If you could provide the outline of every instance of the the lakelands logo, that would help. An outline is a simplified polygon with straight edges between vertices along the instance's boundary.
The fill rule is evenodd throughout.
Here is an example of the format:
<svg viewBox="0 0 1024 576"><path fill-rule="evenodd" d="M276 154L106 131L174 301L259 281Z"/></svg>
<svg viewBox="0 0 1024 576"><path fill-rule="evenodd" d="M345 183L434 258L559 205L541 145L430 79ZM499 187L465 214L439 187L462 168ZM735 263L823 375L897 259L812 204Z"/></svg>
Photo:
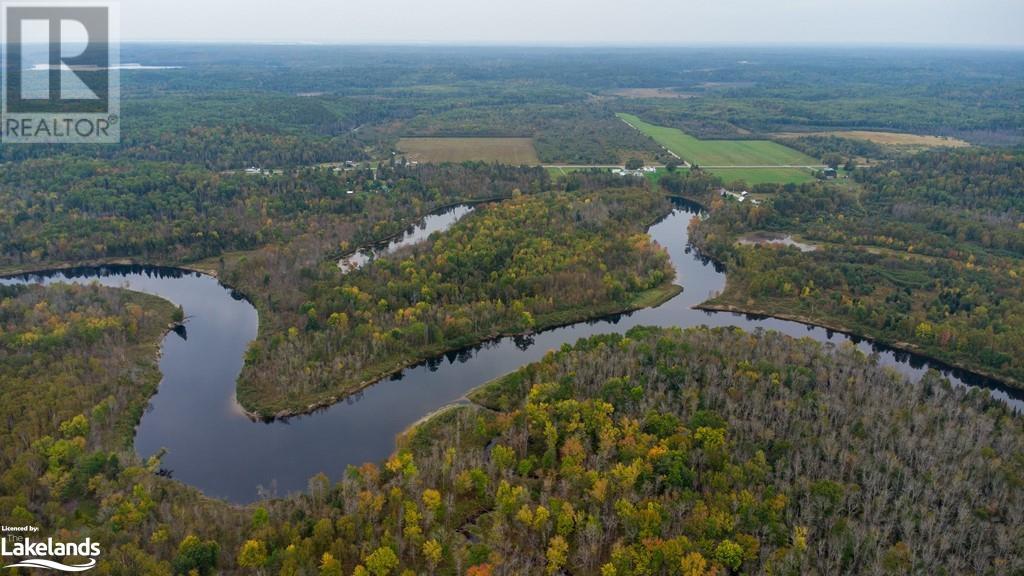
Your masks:
<svg viewBox="0 0 1024 576"><path fill-rule="evenodd" d="M0 526L0 556L2 560L0 564L4 568L31 568L69 572L83 572L94 568L101 553L100 545L88 538L78 542L67 542L55 541L52 537L42 540L37 536L39 529L34 526ZM79 558L84 560L72 563L64 563L67 557Z"/></svg>
<svg viewBox="0 0 1024 576"><path fill-rule="evenodd" d="M117 143L120 137L120 78L117 5L99 1L48 1L0 0L4 22L1 27L3 42L2 139L3 144L26 143L61 144L84 143Z"/></svg>

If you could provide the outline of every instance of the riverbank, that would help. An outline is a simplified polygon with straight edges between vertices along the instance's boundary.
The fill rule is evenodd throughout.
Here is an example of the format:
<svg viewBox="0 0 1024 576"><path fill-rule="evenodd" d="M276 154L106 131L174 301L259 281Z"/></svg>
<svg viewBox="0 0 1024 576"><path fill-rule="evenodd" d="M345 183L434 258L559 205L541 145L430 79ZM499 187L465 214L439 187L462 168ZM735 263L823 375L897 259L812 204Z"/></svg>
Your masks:
<svg viewBox="0 0 1024 576"><path fill-rule="evenodd" d="M515 332L507 331L493 332L456 345L440 345L427 348L383 362L364 371L365 376L357 382L342 388L340 392L327 397L310 396L303 400L296 400L293 405L271 406L257 406L252 398L247 395L243 383L239 385L237 400L247 417L254 421L271 422L275 420L284 420L313 413L328 408L390 376L434 358L504 338L531 336L548 330L659 306L675 297L683 291L683 287L670 283L637 294L625 306L614 303L592 306L585 309L566 310L538 317L536 326L532 330Z"/></svg>
<svg viewBox="0 0 1024 576"><path fill-rule="evenodd" d="M364 250L370 250L383 247L403 237L409 229L415 226L425 218L441 214L462 206L473 208L480 205L509 199L512 196L495 196L483 199L451 202L434 209L415 219L410 219L404 229L379 239L347 249L328 257L327 260L339 261L351 257Z"/></svg>
<svg viewBox="0 0 1024 576"><path fill-rule="evenodd" d="M219 279L220 275L220 261L258 253L273 245L267 245L259 248L226 252L220 255L187 262L147 258L143 259L131 257L113 257L78 260L45 261L29 264L0 266L0 277L6 277L54 272L79 268L93 268L111 266L165 267L201 273ZM349 249L327 258L327 260L336 260L350 256L359 251L385 245L403 235L408 228L414 226L428 216L439 214L460 206L476 206L487 203L505 200L510 196L495 196L483 199L451 202L418 216L405 219L405 226L403 230Z"/></svg>
<svg viewBox="0 0 1024 576"><path fill-rule="evenodd" d="M696 306L695 309L711 312L720 312L735 313L794 322L808 326L822 328L854 338L869 341L874 344L894 350L919 356L933 363L953 369L962 371L967 374L986 378L1003 384L1007 387L1024 390L1024 383L1005 375L997 374L968 362L944 358L925 348L909 342L893 340L871 334L871 330L851 328L836 321L787 312L732 303L710 301Z"/></svg>
<svg viewBox="0 0 1024 576"><path fill-rule="evenodd" d="M318 411L333 405L397 372L451 352L473 347L505 337L520 337L580 322L586 322L657 306L673 298L682 291L681 287L668 283L661 286L638 294L624 305L614 303L563 310L537 317L534 328L528 331L497 331L461 341L419 350L366 369L363 378L339 393L326 397L308 399L298 405L277 407L273 410L252 407L259 404L247 397L243 379L235 384L239 408L250 420L263 421L288 418ZM108 258L104 259L57 263L42 268L9 267L3 272L8 275L42 274L86 268L123 267L149 267L133 258ZM241 258L255 251L231 252L223 256L190 263L172 263L153 266L179 271L200 273L219 280L222 258ZM261 319L259 326L260 333L269 328L269 311L262 300L245 297L257 310ZM436 214L466 203L455 203L430 212ZM227 289L244 297L237 289L220 283ZM647 227L666 215L661 214L648 223ZM480 202L489 202L502 199L495 197ZM383 240L373 243L379 246Z"/></svg>
<svg viewBox="0 0 1024 576"><path fill-rule="evenodd" d="M257 426L235 404L237 367L256 329L256 312L250 303L237 300L223 285L207 276L164 277L154 271L137 270L107 277L78 277L81 282L97 281L118 287L130 281L133 289L155 293L184 306L189 317L187 341L169 336L164 343L159 394L152 396L135 439L136 453L146 456L167 449L161 464L175 479L203 491L210 498L243 504L305 490L311 477L322 471L332 478L341 477L348 466L384 460L396 450L395 440L426 415L450 405L465 406L467 394L479 403L486 394L471 390L501 379L528 364L542 360L546 354L598 334L623 333L636 326L687 327L703 326L740 328L750 332L762 327L798 338L808 337L823 343L851 340L841 333L832 334L797 323L727 314L711 314L697 309L706 295L719 292L725 284L724 272L687 247L687 223L699 212L689 203L650 228L648 235L669 252L679 281L687 289L656 308L550 330L522 339L505 338L468 350L464 349L403 370L400 378L384 378L372 386L313 415ZM879 355L879 363L898 370L912 379L921 378L931 362L886 348ZM986 386L995 398L1024 411L1020 395L956 372L934 365L956 384ZM446 409L434 422L462 416L467 409ZM507 405L513 404L522 388L508 383ZM330 438L359 438L359 442L339 444ZM857 345L863 353L871 354L869 341ZM498 402L484 401L500 407L502 394L492 395ZM645 305L634 298L633 307Z"/></svg>
<svg viewBox="0 0 1024 576"><path fill-rule="evenodd" d="M178 268L187 270L187 268L179 264L162 264L157 261L150 261L144 262L131 258L107 258L72 261L42 262L30 265L4 266L0 267L0 277L10 277L40 274L72 270L78 268L98 268L108 266L137 266Z"/></svg>
<svg viewBox="0 0 1024 576"><path fill-rule="evenodd" d="M695 327L684 330L639 328L620 336L598 335L546 355L542 360L489 381L466 395L484 405L454 404L430 414L403 433L394 462L435 472L444 447L457 445L483 486L485 474L508 495L519 485L557 492L559 502L569 501L566 490L577 490L581 502L604 494L605 485L578 481L580 468L570 457L583 453L595 478L615 477L615 470L639 462L637 454L654 459L645 470L664 471L665 445L649 450L631 443L627 454L607 450L594 439L619 424L632 432L642 420L645 434L634 435L652 444L696 436L696 447L712 429L728 440L729 454L753 454L766 445L774 446L782 457L753 456L748 466L769 471L757 478L776 484L760 494L776 499L784 488L798 507L807 485L825 487L846 498L857 498L859 492L843 494L841 489L884 468L889 476L873 481L883 487L910 477L926 492L938 486L947 493L926 500L948 503L949 519L959 502L1015 500L1020 494L1003 488L1006 474L999 455L1016 452L1016 446L1001 450L1003 441L1020 444L1016 417L990 400L930 377L911 381L847 347L832 349L827 343L772 333L748 334L738 330ZM473 490L465 487L459 517L450 524L480 542L520 504L513 499L473 501ZM885 515L870 518L875 525L897 525L913 513L922 499L907 499L897 490ZM969 518L962 525L1014 530L1020 523ZM697 463L679 466L689 487L706 481ZM679 498L674 488L660 490L643 485L644 503L661 493L670 504ZM842 471L835 466L836 457L819 446L842 446ZM786 466L798 460L805 464L797 481ZM848 545L848 534L830 538L837 551ZM566 439L564 449L532 439L555 438ZM978 490L978 482L1000 491L998 499ZM958 468L978 471L967 480L955 475ZM829 529L821 529L815 542L829 541ZM641 381L628 381L628 375L647 373ZM447 478L455 475L450 465L442 469ZM930 482L931 477L951 478L949 482ZM854 513L850 522L867 522ZM885 446L884 450L868 450L863 446ZM523 517L533 509L523 504ZM530 531L529 523L514 524Z"/></svg>
<svg viewBox="0 0 1024 576"><path fill-rule="evenodd" d="M730 312L789 321L834 331L856 339L862 339L889 349L914 355L945 369L961 371L965 379L978 381L982 379L992 381L985 386L1024 391L1024 382L1008 373L995 371L976 362L959 352L885 336L871 326L851 324L833 315L803 313L792 310L791 300L758 298L755 306L746 288L751 276L744 270L728 270L723 289L707 301L696 305L696 309L712 312ZM725 245L741 247L752 243L745 241L769 238L782 238L785 243L798 249L806 259L809 253L823 251L835 247L831 244L805 241L793 232L764 232L755 230L731 235L715 229L713 219L700 221L699 227L710 227L719 237L718 249L722 250L722 237L726 237ZM696 249L723 268L727 268L721 259L698 240L704 235L698 235L694 242ZM930 259L924 256L912 253L891 254L906 259ZM872 254L880 254L882 250L875 247L853 246ZM682 198L687 201L702 204L714 199ZM773 266L769 265L764 268L770 271ZM769 251L762 254L775 254Z"/></svg>
<svg viewBox="0 0 1024 576"><path fill-rule="evenodd" d="M645 189L625 188L582 192L555 192L521 195L450 223L446 233L402 256L401 261L386 259L355 274L310 273L311 286L290 310L298 310L287 324L285 338L261 331L261 339L249 350L238 388L238 401L249 416L263 421L293 417L325 408L409 366L503 337L529 336L543 330L635 310L665 301L677 293L668 280L675 277L664 249L651 241L646 230L672 210L666 199Z"/></svg>

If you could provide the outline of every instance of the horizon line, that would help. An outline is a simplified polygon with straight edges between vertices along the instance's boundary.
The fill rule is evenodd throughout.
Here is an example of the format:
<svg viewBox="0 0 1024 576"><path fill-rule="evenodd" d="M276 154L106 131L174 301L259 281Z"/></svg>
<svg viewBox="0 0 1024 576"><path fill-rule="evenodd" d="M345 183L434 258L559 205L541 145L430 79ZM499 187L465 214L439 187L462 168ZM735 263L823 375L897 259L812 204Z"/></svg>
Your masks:
<svg viewBox="0 0 1024 576"><path fill-rule="evenodd" d="M223 39L122 39L119 44L154 45L207 45L323 47L419 47L446 48L546 48L581 49L596 48L643 49L724 48L815 48L848 49L881 48L1015 51L1024 51L1024 43L1014 44L939 43L923 42L833 42L713 41L680 43L658 42L555 42L541 41L533 42L505 41L488 42L482 41L385 40L377 41L292 40Z"/></svg>

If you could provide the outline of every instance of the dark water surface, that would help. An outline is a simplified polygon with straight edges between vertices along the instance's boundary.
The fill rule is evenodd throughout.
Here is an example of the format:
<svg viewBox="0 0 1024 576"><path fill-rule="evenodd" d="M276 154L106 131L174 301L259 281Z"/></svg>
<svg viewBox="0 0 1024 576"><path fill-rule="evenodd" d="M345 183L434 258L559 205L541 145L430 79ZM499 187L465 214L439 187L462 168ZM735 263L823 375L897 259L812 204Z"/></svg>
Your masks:
<svg viewBox="0 0 1024 576"><path fill-rule="evenodd" d="M347 273L356 270L374 259L386 256L393 253L402 248L417 244L428 239L433 232L445 230L449 228L474 209L471 205L459 205L428 216L420 223L409 228L402 234L390 240L379 245L362 248L339 260L338 265L341 270Z"/></svg>
<svg viewBox="0 0 1024 576"><path fill-rule="evenodd" d="M419 418L462 397L470 389L542 357L549 350L593 334L625 331L636 325L679 326L735 326L750 330L766 329L827 342L853 341L863 352L877 352L879 362L916 379L929 367L938 369L956 383L989 388L994 396L1024 410L1024 393L914 355L875 346L864 340L793 322L728 313L708 313L691 308L724 288L725 274L688 247L687 223L698 213L698 207L680 202L672 214L650 228L650 235L669 252L685 291L661 307L551 330L526 338L503 338L472 349L455 352L411 368L315 414L271 423L252 423L235 402L235 385L247 344L257 336L257 312L246 300L210 277L174 269L147 267L105 267L71 270L0 279L0 283L94 282L158 295L183 306L188 319L185 336L172 332L165 338L160 366L164 379L139 425L135 442L136 451L144 457L167 448L163 464L179 480L197 487L209 495L241 503L257 500L261 488L278 496L305 489L309 478L322 471L337 480L347 465L386 459L393 449L395 436ZM459 218L449 211L427 219L425 230L444 229ZM469 211L457 208L459 216Z"/></svg>

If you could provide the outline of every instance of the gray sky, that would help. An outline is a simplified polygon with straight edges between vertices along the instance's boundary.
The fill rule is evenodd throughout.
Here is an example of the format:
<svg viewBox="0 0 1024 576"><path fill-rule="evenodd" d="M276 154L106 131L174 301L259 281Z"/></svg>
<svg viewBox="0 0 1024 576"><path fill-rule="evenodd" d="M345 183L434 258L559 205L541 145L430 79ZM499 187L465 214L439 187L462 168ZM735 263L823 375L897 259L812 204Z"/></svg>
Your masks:
<svg viewBox="0 0 1024 576"><path fill-rule="evenodd" d="M121 1L122 39L126 41L202 41L376 43L410 42L496 44L696 44L705 43L786 44L820 43L837 44L955 44L1024 47L1024 0L513 0L125 0Z"/></svg>

